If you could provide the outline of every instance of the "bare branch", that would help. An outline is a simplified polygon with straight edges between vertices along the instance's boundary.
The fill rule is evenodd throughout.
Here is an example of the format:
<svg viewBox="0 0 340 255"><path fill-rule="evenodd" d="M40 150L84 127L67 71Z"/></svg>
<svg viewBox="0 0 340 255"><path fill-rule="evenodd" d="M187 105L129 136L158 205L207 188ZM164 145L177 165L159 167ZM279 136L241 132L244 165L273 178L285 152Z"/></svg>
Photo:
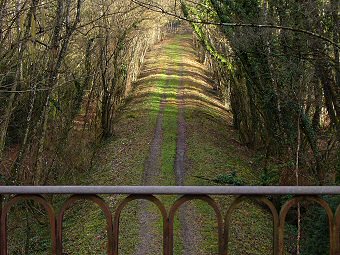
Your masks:
<svg viewBox="0 0 340 255"><path fill-rule="evenodd" d="M290 27L271 24L261 24L239 23L228 23L205 21L190 19L172 12L166 10L162 7L154 4L144 2L137 0L130 0L144 8L146 8L152 11L171 16L191 23L200 24L220 26L229 27L246 27L262 29L274 29L290 31L298 33L306 34L308 35L325 41L337 48L340 49L340 45L337 43L326 37L314 32L302 29Z"/></svg>

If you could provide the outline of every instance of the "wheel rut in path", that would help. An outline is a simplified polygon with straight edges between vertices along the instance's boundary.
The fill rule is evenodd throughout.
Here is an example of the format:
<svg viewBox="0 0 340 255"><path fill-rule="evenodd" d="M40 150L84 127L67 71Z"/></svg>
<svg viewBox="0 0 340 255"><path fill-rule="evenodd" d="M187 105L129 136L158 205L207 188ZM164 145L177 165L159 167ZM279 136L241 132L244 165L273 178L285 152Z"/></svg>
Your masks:
<svg viewBox="0 0 340 255"><path fill-rule="evenodd" d="M166 104L170 103L167 98L167 88L171 87L169 82L173 82L171 75L179 75L178 87L176 93L176 104L178 108L177 123L177 136L175 141L176 145L176 154L173 163L174 169L174 176L176 185L181 186L185 184L186 168L186 154L187 150L186 139L186 132L185 107L186 103L185 96L185 81L184 76L186 67L184 61L186 52L182 49L177 53L179 58L175 61L171 59L167 60L167 65L165 89L162 93L159 112L156 121L156 126L154 132L154 136L150 145L150 152L144 166L143 185L162 185L157 182L162 174L162 150L164 134L164 121L168 113ZM139 242L136 247L134 255L158 255L162 254L162 243L159 239L159 230L157 227L159 220L159 216L150 210L150 203L142 200L139 205L139 215L138 213L140 227L139 234ZM181 254L186 255L197 255L204 254L201 249L200 244L202 244L203 239L200 233L198 213L194 205L189 203L183 205L178 212L178 217L180 225L179 230L180 237L183 249ZM176 39L176 43L181 45L180 41Z"/></svg>
<svg viewBox="0 0 340 255"><path fill-rule="evenodd" d="M144 169L144 173L142 183L144 186L148 186L155 185L156 178L160 175L161 171L161 158L163 135L163 124L164 114L167 102L166 94L164 91L160 104L160 108L159 113L157 117L153 140L152 140L150 148L150 153L145 163ZM140 225L139 238L139 243L136 249L135 255L153 255L162 253L162 246L156 243L155 238L157 231L155 227L157 220L157 215L151 212L149 206L151 204L145 201L140 201L140 206L139 221ZM166 86L170 85L169 84L169 80L166 81Z"/></svg>
<svg viewBox="0 0 340 255"><path fill-rule="evenodd" d="M186 157L186 123L184 114L185 100L185 90L183 76L183 67L184 66L180 65L180 78L181 76L180 84L178 90L178 95L177 99L178 103L178 132L176 153L175 166L175 171L176 185L183 186L185 182L185 177L186 173L185 169ZM181 237L183 244L183 255L197 255L202 254L199 246L202 242L202 238L199 231L199 227L197 223L197 214L195 208L192 204L184 204L179 210L179 218L181 229Z"/></svg>

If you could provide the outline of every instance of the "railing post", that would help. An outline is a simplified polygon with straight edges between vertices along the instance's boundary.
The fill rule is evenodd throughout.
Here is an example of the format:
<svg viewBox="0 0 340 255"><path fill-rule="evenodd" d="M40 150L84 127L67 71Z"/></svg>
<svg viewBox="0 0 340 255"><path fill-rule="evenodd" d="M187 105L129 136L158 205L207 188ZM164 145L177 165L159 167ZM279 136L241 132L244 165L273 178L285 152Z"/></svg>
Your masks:
<svg viewBox="0 0 340 255"><path fill-rule="evenodd" d="M336 211L334 221L334 235L335 249L335 253L336 255L340 255L340 205L339 205Z"/></svg>
<svg viewBox="0 0 340 255"><path fill-rule="evenodd" d="M3 204L3 196L4 195L0 194L0 255L2 255L3 244L2 241L2 230L1 232L2 226L1 219Z"/></svg>

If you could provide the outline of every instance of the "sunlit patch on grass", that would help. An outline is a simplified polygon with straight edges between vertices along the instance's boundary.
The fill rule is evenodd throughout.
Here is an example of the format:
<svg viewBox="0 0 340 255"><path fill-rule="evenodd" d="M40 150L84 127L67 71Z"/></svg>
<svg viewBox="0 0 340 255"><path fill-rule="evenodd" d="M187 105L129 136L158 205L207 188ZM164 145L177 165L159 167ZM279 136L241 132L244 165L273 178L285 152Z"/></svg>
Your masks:
<svg viewBox="0 0 340 255"><path fill-rule="evenodd" d="M130 101L121 112L115 124L116 137L106 143L98 153L95 166L90 172L83 173L84 184L113 185L140 185L142 181L146 159L150 152L150 144L154 136L154 130L157 118L160 112L161 102L165 99L165 106L163 120L162 166L161 175L157 181L157 185L175 185L174 161L176 156L179 105L183 105L185 114L187 143L186 185L215 185L212 183L194 176L203 176L209 178L214 178L221 174L228 174L234 171L243 182L250 185L258 182L259 175L253 171L249 162L252 153L232 142L237 139L237 132L230 127L232 118L213 90L213 86L205 67L196 60L195 52L191 47L191 35L180 35L165 42L149 53L141 77L135 84L135 90ZM256 235L262 238L260 250L263 254L267 254L271 244L270 221L267 214L261 209L252 207L246 209L242 207L234 218L235 225L232 235L234 242L230 248L233 254L257 254L253 245ZM140 232L140 226L137 215L139 207L128 207L124 214L122 225L123 231L120 238L120 246L124 247L121 254L133 254L138 244L138 236ZM209 206L201 203L195 203L196 211L199 217L204 219L198 223L202 226L201 232L204 242L196 245L202 246L206 254L216 254L216 224ZM179 234L175 236L175 254L182 254L184 244ZM216 198L221 208L226 209L234 197L230 197L226 199ZM243 229L254 223L256 219L258 233L243 232ZM161 198L168 209L177 197L171 196ZM88 214L91 220L98 214L98 210L90 214L80 211L77 219L84 218ZM87 227L96 233L100 231L98 220ZM184 106L178 97L178 88L180 84L183 88ZM162 222L157 220L155 230L158 236L162 230ZM181 233L181 227L178 218L175 223L175 233ZM69 251L73 254L77 254L77 247L68 246ZM113 198L112 203L114 208L122 198ZM239 231L242 238L234 237ZM70 232L71 236L76 236L77 232ZM86 238L78 243L85 243Z"/></svg>

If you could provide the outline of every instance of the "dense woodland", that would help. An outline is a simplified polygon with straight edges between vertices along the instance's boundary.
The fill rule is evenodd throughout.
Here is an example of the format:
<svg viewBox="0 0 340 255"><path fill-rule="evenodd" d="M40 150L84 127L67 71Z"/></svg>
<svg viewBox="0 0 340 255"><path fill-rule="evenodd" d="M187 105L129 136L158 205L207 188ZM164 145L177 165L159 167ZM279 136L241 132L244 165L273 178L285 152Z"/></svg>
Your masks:
<svg viewBox="0 0 340 255"><path fill-rule="evenodd" d="M197 21L192 23L199 44L210 54L204 57L209 63L217 81L216 86L230 106L234 119L234 126L239 130L241 141L251 147L262 150L266 159L272 156L277 157L286 162L288 168L293 169L300 164L309 169L309 175L314 177L315 184L335 183L335 162L339 162L339 85L340 80L339 63L339 1L263 1L206 1L198 4L183 3L183 12L188 20Z"/></svg>
<svg viewBox="0 0 340 255"><path fill-rule="evenodd" d="M95 154L105 141L115 137L115 124L118 112L127 101L141 71L147 52L180 26L191 29L193 42L201 62L209 68L215 91L233 116L233 127L238 133L238 142L256 154L256 168L260 168L263 174L261 185L340 185L340 4L339 0L141 0L0 0L0 185L15 185L30 184L41 185L77 183L78 174L91 167ZM307 254L322 254L323 246L319 252L312 242L324 238L320 231L310 239ZM306 217L306 221L315 222L321 226L326 214L311 207L316 216ZM232 179L228 184L241 184ZM307 229L306 233L313 233L312 229Z"/></svg>
<svg viewBox="0 0 340 255"><path fill-rule="evenodd" d="M30 183L41 184L52 183L70 169L79 169L89 164L97 142L113 135L114 130L113 121L116 110L131 90L131 85L136 79L147 50L162 38L162 30L167 19L130 1L66 1L62 0L54 1L25 0L11 1L1 1L0 11L1 71L0 107L1 111L0 138L1 177L8 183Z"/></svg>
<svg viewBox="0 0 340 255"><path fill-rule="evenodd" d="M155 43L161 40L169 20L177 18L190 22L194 31L194 40L201 53L201 58L212 70L216 87L233 114L235 128L239 130L240 142L263 152L264 168L273 157L286 165L285 169L304 168L312 179L303 181L314 184L335 183L339 164L339 83L340 79L339 60L339 4L338 0L320 1L215 1L147 2L131 1L75 1L3 0L0 7L1 79L1 113L0 138L1 178L8 183L31 183L40 184L53 183L56 177L64 174L61 169L66 169L65 162L77 169L90 163L92 153L98 141L114 135L114 117L117 110L131 90L131 84L136 80L146 52Z"/></svg>
<svg viewBox="0 0 340 255"><path fill-rule="evenodd" d="M1 113L0 138L1 178L8 183L31 183L40 184L53 183L57 176L62 176L67 163L76 169L90 163L92 153L98 141L114 135L114 117L117 110L131 90L131 84L136 80L146 52L155 43L161 40L169 21L176 18L190 22L194 31L194 40L201 53L201 57L212 70L216 87L233 114L235 128L239 130L240 139L242 143L263 153L264 168L273 157L286 165L285 169L304 168L312 179L302 181L315 184L335 183L339 168L339 101L339 4L338 0L320 1L214 1L162 1L158 2L122 1L76 1L2 0L0 8L0 38L1 48L0 79Z"/></svg>

